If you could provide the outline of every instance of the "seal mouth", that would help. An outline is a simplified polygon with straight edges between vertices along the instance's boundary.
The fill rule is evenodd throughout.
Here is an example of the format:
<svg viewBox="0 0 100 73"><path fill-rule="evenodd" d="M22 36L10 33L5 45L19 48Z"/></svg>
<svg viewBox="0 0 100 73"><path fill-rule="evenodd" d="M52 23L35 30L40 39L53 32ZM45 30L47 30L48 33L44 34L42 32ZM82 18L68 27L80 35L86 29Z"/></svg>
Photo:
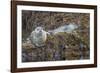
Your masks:
<svg viewBox="0 0 100 73"><path fill-rule="evenodd" d="M42 36L42 31L40 31L36 34L39 36L37 37Z"/></svg>

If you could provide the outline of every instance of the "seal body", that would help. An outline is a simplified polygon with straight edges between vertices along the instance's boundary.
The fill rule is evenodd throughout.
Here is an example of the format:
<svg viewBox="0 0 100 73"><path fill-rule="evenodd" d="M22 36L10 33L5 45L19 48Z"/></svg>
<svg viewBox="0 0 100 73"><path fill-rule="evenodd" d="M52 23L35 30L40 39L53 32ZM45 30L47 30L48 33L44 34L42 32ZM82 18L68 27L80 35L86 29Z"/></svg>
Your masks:
<svg viewBox="0 0 100 73"><path fill-rule="evenodd" d="M47 34L46 31L44 31L42 27L39 27L35 28L35 29L31 34L30 39L32 44L34 44L34 45L39 47L44 46L45 42L47 38Z"/></svg>

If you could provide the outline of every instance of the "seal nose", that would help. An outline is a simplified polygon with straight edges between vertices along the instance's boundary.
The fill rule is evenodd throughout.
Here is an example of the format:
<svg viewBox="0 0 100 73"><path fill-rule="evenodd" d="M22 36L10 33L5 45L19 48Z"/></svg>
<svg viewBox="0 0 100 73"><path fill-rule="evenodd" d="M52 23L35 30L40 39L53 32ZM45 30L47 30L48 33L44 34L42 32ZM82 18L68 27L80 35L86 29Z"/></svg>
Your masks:
<svg viewBox="0 0 100 73"><path fill-rule="evenodd" d="M42 32L42 30L38 31L41 32Z"/></svg>

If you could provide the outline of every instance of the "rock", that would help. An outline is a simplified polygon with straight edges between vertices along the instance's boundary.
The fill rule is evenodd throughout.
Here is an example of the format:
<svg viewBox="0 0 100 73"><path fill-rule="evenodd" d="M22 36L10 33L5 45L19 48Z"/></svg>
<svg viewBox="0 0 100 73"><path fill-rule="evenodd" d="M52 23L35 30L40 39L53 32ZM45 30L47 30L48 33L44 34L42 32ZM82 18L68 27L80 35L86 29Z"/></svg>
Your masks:
<svg viewBox="0 0 100 73"><path fill-rule="evenodd" d="M22 48L26 49L30 49L35 48L35 46L29 42L26 42L22 43Z"/></svg>

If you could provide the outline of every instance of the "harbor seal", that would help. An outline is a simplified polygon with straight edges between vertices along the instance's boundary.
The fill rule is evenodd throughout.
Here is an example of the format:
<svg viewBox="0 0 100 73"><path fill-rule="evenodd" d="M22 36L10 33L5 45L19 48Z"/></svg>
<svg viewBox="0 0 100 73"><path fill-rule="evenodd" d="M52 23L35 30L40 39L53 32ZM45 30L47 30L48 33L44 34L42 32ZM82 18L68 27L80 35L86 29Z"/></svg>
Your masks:
<svg viewBox="0 0 100 73"><path fill-rule="evenodd" d="M33 30L30 36L31 43L38 47L44 46L45 42L47 38L47 32L42 29L44 28L40 27L36 27L34 31Z"/></svg>
<svg viewBox="0 0 100 73"><path fill-rule="evenodd" d="M53 30L49 30L47 33L44 29L43 31L43 28L39 26L40 27L36 27L34 31L33 30L30 36L30 40L32 44L38 47L44 46L47 39L47 34L50 35L55 35L60 32L64 32L71 33L73 31L75 31L73 30L78 28L78 26L74 24L71 24L67 25L61 26Z"/></svg>

